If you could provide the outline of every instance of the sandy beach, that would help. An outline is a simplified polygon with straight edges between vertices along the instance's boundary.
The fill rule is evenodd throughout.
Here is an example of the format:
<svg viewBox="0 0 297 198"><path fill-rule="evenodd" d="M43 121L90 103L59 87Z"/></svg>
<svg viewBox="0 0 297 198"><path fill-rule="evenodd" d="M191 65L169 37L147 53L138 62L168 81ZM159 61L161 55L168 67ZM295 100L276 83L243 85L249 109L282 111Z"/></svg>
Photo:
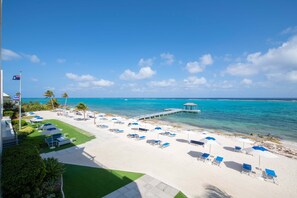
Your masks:
<svg viewBox="0 0 297 198"><path fill-rule="evenodd" d="M122 129L126 132L118 134L111 132L107 129L103 129L96 126L93 119L77 121L72 118L61 116L57 116L57 112L43 111L36 113L46 119L57 119L87 131L95 135L97 138L80 146L88 153L95 156L95 161L99 163L98 166L102 166L113 169L145 173L150 175L178 189L184 193L189 197L210 197L215 193L218 195L228 195L234 197L296 197L297 193L297 160L277 154L277 158L261 158L261 169L269 168L276 171L278 184L263 180L260 170L256 169L259 162L258 156L249 155L242 153L238 153L233 151L234 146L242 146L242 143L238 141L236 137L219 134L214 134L204 131L206 134L215 136L220 145L211 147L211 157L220 156L224 157L224 161L220 167L213 165L209 162L203 162L197 159L203 152L209 152L209 146L202 147L189 144L187 140L201 140L206 135L193 130L187 131L182 127L172 127L159 123L158 125L165 129L170 128L171 131L177 134L175 137L164 136L152 131L146 132L140 132L132 130L127 124L116 124L110 120L97 122L97 124L104 123L109 125L109 128L115 128ZM86 164L79 158L67 154L56 156L63 162L77 164ZM145 142L150 139L159 139L163 142L169 142L170 146L163 149ZM247 163L253 166L253 175L242 174L241 169L242 163ZM136 133L146 136L146 140L135 140L126 137L130 133ZM153 120L142 124L146 128L153 129L155 126ZM251 145L245 143L245 147L250 147Z"/></svg>

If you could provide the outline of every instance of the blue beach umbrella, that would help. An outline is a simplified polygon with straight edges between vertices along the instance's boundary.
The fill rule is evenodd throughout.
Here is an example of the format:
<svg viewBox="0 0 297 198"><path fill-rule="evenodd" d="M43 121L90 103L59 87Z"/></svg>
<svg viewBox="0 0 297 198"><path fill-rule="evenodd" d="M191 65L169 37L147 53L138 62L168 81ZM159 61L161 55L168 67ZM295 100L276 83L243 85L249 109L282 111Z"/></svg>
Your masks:
<svg viewBox="0 0 297 198"><path fill-rule="evenodd" d="M276 158L277 156L269 151L268 149L262 146L254 146L246 149L243 149L247 152L246 153L254 155L255 154L259 156L259 167L260 169L261 155L262 157L271 158Z"/></svg>

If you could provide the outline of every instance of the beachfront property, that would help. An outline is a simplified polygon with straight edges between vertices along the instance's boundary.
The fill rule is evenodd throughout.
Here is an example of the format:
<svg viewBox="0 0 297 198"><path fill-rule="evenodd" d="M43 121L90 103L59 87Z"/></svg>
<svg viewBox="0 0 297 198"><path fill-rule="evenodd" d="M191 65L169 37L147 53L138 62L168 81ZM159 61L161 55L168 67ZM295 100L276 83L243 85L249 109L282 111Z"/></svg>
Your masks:
<svg viewBox="0 0 297 198"><path fill-rule="evenodd" d="M231 197L248 198L253 197L286 198L297 197L297 61L297 1L288 0L262 1L112 1L84 0L68 1L0 0L0 172L1 178L0 197L63 197L147 198L194 198Z"/></svg>

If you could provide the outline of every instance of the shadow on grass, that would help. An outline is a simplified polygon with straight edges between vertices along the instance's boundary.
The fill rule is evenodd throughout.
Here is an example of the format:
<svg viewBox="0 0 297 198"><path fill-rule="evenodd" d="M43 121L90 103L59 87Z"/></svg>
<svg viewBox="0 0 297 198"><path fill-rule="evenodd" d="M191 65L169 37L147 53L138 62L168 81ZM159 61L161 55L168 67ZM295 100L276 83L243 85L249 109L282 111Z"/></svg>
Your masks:
<svg viewBox="0 0 297 198"><path fill-rule="evenodd" d="M128 188L127 188L122 189L125 190L121 193L128 193L129 195L128 189L133 189L133 194L131 194L131 197L140 197L140 193L136 183L132 182L142 176L144 174L113 170L101 168L101 166L94 162L93 167L65 164L66 171L63 176L64 184L64 192L66 197L90 197L88 198L97 197L102 197L111 193L117 194L116 190L123 187L128 184ZM85 160L89 160L87 156Z"/></svg>
<svg viewBox="0 0 297 198"><path fill-rule="evenodd" d="M231 198L231 196L222 190L216 187L217 186L210 185L206 185L205 187L206 193L205 197L214 198Z"/></svg>
<svg viewBox="0 0 297 198"><path fill-rule="evenodd" d="M239 172L241 172L242 168L242 164L232 161L227 161L223 162L227 168L229 168L235 170Z"/></svg>

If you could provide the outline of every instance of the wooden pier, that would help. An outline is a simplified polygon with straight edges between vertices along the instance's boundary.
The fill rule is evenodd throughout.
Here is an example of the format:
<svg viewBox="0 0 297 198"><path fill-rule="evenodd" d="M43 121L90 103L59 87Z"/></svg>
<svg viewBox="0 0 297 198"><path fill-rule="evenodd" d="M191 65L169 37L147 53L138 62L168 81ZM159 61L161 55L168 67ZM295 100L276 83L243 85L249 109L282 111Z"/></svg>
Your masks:
<svg viewBox="0 0 297 198"><path fill-rule="evenodd" d="M156 113L143 115L135 117L132 119L140 120L151 119L165 116L178 113L198 113L202 111L198 110L190 110L184 109L168 108L170 109L166 109L162 112L158 112Z"/></svg>

